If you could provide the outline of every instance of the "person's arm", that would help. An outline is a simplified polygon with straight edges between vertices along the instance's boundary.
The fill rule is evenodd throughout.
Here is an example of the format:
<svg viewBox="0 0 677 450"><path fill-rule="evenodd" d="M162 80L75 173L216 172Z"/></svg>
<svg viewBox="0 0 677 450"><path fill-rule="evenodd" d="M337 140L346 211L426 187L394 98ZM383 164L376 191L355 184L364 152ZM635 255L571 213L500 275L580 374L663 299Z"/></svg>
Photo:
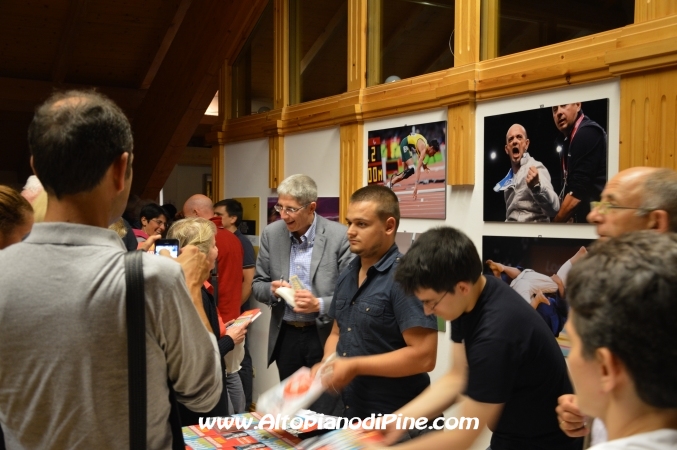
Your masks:
<svg viewBox="0 0 677 450"><path fill-rule="evenodd" d="M421 152L418 156L415 172L416 174L416 179L415 179L413 195L414 199L414 201L417 197L418 184L420 179L421 170L425 156L425 152Z"/></svg>
<svg viewBox="0 0 677 450"><path fill-rule="evenodd" d="M393 414L400 414L404 417L422 417L433 418L438 416L455 403L466 387L467 379L467 363L464 344L460 343L453 343L450 359L452 363L451 368L441 377L427 388L417 397ZM388 444L396 442L405 430L397 430L392 423L383 433Z"/></svg>
<svg viewBox="0 0 677 450"><path fill-rule="evenodd" d="M526 179L528 188L529 188L535 201L546 214L550 217L556 216L560 208L559 198L552 185L550 175L547 169L540 161L536 166L530 166Z"/></svg>
<svg viewBox="0 0 677 450"><path fill-rule="evenodd" d="M580 437L588 435L590 430L586 423L586 419L578 407L576 394L566 394L558 397L558 405L556 408L557 417L560 427L565 434L570 437Z"/></svg>
<svg viewBox="0 0 677 450"><path fill-rule="evenodd" d="M335 275L337 280L342 272L347 268L354 256L350 251L349 243L347 237L345 226L341 226L341 238L337 251L336 249L337 265ZM320 312L319 321L326 321L333 302L334 291L331 291L316 300L318 300L317 309L309 312ZM332 283L332 287L335 287L335 283ZM320 306L319 302L323 302Z"/></svg>
<svg viewBox="0 0 677 450"><path fill-rule="evenodd" d="M573 214L575 208L577 207L581 200L573 196L573 195L570 191L565 197L563 201L557 214L553 220L553 222L559 222L561 223L566 222L570 219Z"/></svg>
<svg viewBox="0 0 677 450"><path fill-rule="evenodd" d="M461 404L461 408L459 414L460 417L477 418L479 424L476 429L472 426L465 429L458 428L454 430L426 434L418 438L408 441L403 444L394 446L396 448L402 450L417 450L423 448L437 449L445 448L462 450L470 448L478 437L483 431L485 427L493 428L500 417L503 408L503 404L495 404L478 402L466 397Z"/></svg>
<svg viewBox="0 0 677 450"><path fill-rule="evenodd" d="M333 323L332 329L325 343L324 350L324 354L321 362L317 363L313 366L310 373L314 376L316 372L331 355L336 352L336 348L338 343L340 332L337 321L335 319Z"/></svg>
<svg viewBox="0 0 677 450"><path fill-rule="evenodd" d="M202 297L201 288L204 282L209 277L210 268L207 262L206 255L200 252L197 247L191 245L181 249L181 253L176 260L181 265L189 292L193 303L203 324L209 332L213 332L211 325L205 312ZM163 256L168 256L168 252L162 251Z"/></svg>
<svg viewBox="0 0 677 450"><path fill-rule="evenodd" d="M336 389L341 389L351 382L354 377L363 375L387 377L404 377L433 370L436 362L437 340L437 330L420 327L415 327L406 330L402 333L406 346L390 352L374 355L339 358L333 362L333 372L330 378L332 386Z"/></svg>
<svg viewBox="0 0 677 450"><path fill-rule="evenodd" d="M272 285L270 262L268 229L264 229L262 235L257 259L255 272L252 283L252 290L256 300L265 304L273 306L278 303L275 297L271 294L272 290L275 286Z"/></svg>
<svg viewBox="0 0 677 450"><path fill-rule="evenodd" d="M251 267L243 269L243 277L242 290L241 305L245 303L249 298L252 292L252 285L255 272L255 267Z"/></svg>
<svg viewBox="0 0 677 450"><path fill-rule="evenodd" d="M162 236L160 235L151 235L145 241L141 242L138 243L137 250L147 252L154 249L155 243L157 240L162 238Z"/></svg>

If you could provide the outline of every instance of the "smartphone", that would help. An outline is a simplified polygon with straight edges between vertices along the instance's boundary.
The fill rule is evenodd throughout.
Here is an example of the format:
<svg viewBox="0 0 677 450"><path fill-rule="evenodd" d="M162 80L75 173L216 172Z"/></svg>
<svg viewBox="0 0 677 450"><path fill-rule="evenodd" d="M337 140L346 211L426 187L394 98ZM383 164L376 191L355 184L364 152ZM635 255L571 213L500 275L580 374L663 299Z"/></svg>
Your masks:
<svg viewBox="0 0 677 450"><path fill-rule="evenodd" d="M179 253L179 241L176 239L158 239L155 243L155 254L159 254L160 251L164 249L168 251L173 258L177 258Z"/></svg>

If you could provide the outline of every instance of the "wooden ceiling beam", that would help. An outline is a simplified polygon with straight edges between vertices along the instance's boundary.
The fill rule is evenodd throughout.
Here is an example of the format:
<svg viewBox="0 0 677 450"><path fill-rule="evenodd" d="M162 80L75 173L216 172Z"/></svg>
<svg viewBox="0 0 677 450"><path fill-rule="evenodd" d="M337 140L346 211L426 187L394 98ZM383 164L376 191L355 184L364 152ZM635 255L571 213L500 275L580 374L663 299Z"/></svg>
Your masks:
<svg viewBox="0 0 677 450"><path fill-rule="evenodd" d="M267 4L267 0L252 0L248 2L215 0L202 0L198 2L192 2L137 112L133 123L137 153L134 162L134 177L132 191L146 198L155 198L159 192L202 118L206 109L217 91L219 70L225 60L232 60L237 55Z"/></svg>
<svg viewBox="0 0 677 450"><path fill-rule="evenodd" d="M159 47L140 85L140 89L148 89L156 75L158 70L168 51L178 31L191 4L192 0L181 0L179 5Z"/></svg>
<svg viewBox="0 0 677 450"><path fill-rule="evenodd" d="M75 84L56 84L51 82L43 81L0 77L0 111L34 112L36 106L45 101L55 89L64 90L84 90L93 89L94 86ZM132 116L141 103L145 95L145 91L141 90L103 86L96 87L97 91L106 95L116 102L128 115Z"/></svg>
<svg viewBox="0 0 677 450"><path fill-rule="evenodd" d="M58 84L63 83L68 70L68 64L79 30L81 24L86 14L86 8L88 0L71 0L69 4L68 11L62 33L59 41L59 45L52 71L52 81Z"/></svg>

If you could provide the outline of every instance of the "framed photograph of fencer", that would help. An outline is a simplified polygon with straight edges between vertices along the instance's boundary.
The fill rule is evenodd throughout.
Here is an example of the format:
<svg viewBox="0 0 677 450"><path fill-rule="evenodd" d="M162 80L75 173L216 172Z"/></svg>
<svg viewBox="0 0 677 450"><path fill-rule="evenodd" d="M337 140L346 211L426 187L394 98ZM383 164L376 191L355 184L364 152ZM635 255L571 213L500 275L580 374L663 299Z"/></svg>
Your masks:
<svg viewBox="0 0 677 450"><path fill-rule="evenodd" d="M429 122L431 123L409 124L398 127L369 131L367 138L367 183L384 185L392 189L400 201L401 218L413 218L446 219L446 147L447 121Z"/></svg>
<svg viewBox="0 0 677 450"><path fill-rule="evenodd" d="M482 236L482 257L484 264L484 275L498 277L513 288L543 319L558 340L566 357L569 344L563 329L568 317L568 303L566 297L567 276L569 271L587 252L587 247L593 243L592 239L547 238L534 237Z"/></svg>
<svg viewBox="0 0 677 450"><path fill-rule="evenodd" d="M485 222L585 223L591 201L598 201L608 176L608 149L609 99L605 98L579 102L572 96L572 103L560 104L542 104L539 108L512 112L484 117L484 144L482 149L484 161L484 187L483 217Z"/></svg>

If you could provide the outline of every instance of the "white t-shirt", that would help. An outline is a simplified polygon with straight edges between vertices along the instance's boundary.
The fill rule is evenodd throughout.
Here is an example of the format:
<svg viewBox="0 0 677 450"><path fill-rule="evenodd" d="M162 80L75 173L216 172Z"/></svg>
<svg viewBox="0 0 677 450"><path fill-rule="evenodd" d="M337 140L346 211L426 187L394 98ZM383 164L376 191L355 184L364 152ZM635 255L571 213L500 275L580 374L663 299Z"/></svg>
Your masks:
<svg viewBox="0 0 677 450"><path fill-rule="evenodd" d="M590 450L671 450L677 449L677 430L673 429L662 429L651 432L637 434L626 438L618 439L590 447Z"/></svg>

